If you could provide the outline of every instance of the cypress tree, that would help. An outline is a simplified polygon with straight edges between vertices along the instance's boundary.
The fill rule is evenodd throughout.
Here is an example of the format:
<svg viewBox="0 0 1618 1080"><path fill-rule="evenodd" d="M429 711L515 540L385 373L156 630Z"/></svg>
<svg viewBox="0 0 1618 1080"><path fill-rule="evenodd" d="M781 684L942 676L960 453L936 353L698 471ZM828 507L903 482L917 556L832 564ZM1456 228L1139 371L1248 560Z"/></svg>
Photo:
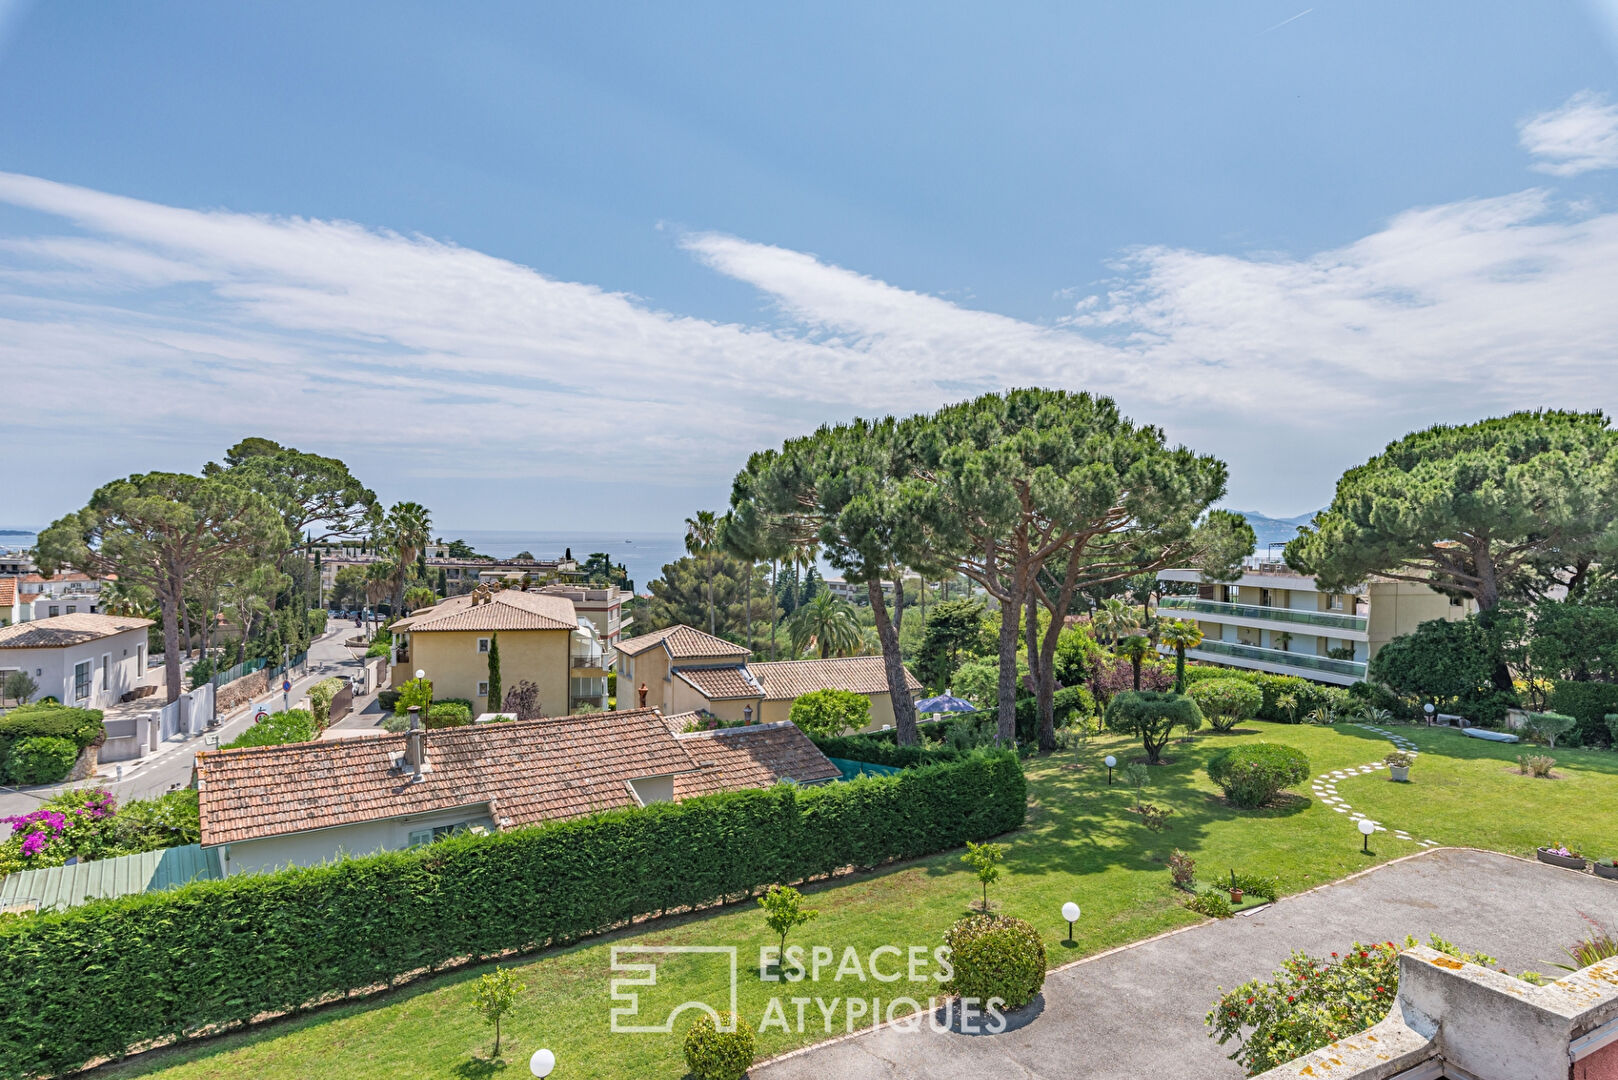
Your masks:
<svg viewBox="0 0 1618 1080"><path fill-rule="evenodd" d="M496 631L491 637L488 655L488 693L487 697L488 711L495 712L500 710L501 696L501 678L498 642L498 635Z"/></svg>

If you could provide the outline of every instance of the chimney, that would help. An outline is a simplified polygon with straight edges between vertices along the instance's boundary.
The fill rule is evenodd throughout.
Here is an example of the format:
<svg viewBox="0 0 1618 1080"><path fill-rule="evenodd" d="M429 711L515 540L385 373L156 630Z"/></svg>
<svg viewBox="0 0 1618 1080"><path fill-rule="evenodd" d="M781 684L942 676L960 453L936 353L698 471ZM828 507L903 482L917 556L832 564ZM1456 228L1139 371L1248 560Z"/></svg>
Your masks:
<svg viewBox="0 0 1618 1080"><path fill-rule="evenodd" d="M426 756L425 739L425 732L420 725L419 706L410 706L408 710L409 716L409 728L406 733L405 767L410 769L412 782L422 781Z"/></svg>

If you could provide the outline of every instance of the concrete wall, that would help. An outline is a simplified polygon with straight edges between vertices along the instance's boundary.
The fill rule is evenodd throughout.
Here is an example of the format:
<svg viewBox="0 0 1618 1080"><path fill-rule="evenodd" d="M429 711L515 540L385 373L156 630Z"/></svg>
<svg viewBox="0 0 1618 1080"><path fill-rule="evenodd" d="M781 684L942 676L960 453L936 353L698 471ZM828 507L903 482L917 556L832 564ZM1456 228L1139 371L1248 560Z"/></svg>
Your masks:
<svg viewBox="0 0 1618 1080"><path fill-rule="evenodd" d="M1421 622L1439 619L1454 621L1465 617L1472 607L1469 602L1456 606L1445 596L1420 583L1408 582L1377 581L1369 584L1370 611L1368 625L1369 648L1368 655L1372 655L1392 638L1413 632Z"/></svg>
<svg viewBox="0 0 1618 1080"><path fill-rule="evenodd" d="M435 697L470 699L473 703L473 715L498 710L499 703L489 703L484 695L477 694L478 684L488 679L488 654L478 650L478 640L494 637L490 631L416 631L409 633L409 653L406 662L394 666L391 684L396 688L414 676L414 670L424 670L432 683ZM499 633L501 684L507 691L525 678L539 686L541 711L545 715L566 715L569 710L569 653L571 630L507 630Z"/></svg>
<svg viewBox="0 0 1618 1080"><path fill-rule="evenodd" d="M79 707L103 709L117 703L123 694L142 684L146 675L144 661L147 630L141 628L70 646L50 648L0 650L0 672L23 669L39 683L35 700L52 695L65 704ZM88 696L79 700L74 697L76 664L90 662L90 687Z"/></svg>
<svg viewBox="0 0 1618 1080"><path fill-rule="evenodd" d="M313 866L339 858L407 848L409 833L439 825L453 825L470 820L489 825L488 804L482 803L447 811L391 819L221 845L219 849L223 871L227 875L271 870L288 866Z"/></svg>

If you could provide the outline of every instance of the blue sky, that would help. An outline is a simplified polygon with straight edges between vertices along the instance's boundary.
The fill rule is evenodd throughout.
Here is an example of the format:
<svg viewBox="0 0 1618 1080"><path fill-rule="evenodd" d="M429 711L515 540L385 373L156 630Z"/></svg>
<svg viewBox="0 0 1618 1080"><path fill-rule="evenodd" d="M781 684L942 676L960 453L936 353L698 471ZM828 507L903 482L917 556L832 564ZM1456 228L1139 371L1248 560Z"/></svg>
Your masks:
<svg viewBox="0 0 1618 1080"><path fill-rule="evenodd" d="M155 468L194 468L249 432L344 457L387 499L419 497L445 527L671 529L696 507L720 505L745 454L828 419L926 409L981 390L1038 383L1114 394L1128 413L1231 463L1231 504L1287 516L1325 503L1337 475L1409 428L1545 405L1613 408L1618 315L1618 10L1606 4L826 5L786 12L781 5L33 5L0 0L0 352L18 408L2 420L11 467L0 524L38 525L78 505L102 479Z"/></svg>

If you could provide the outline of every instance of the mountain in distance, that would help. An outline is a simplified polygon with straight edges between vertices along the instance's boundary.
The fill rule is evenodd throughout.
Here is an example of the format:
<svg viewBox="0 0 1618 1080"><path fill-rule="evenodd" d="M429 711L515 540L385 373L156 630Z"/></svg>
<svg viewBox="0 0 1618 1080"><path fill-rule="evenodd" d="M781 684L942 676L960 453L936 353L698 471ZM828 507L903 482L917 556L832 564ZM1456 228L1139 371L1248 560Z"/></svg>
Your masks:
<svg viewBox="0 0 1618 1080"><path fill-rule="evenodd" d="M1269 553L1271 544L1282 545L1294 538L1299 527L1309 524L1320 511L1314 511L1287 518L1276 518L1254 511L1234 510L1246 519L1256 535L1256 554L1262 556ZM1280 547L1274 549L1275 556L1280 557Z"/></svg>

